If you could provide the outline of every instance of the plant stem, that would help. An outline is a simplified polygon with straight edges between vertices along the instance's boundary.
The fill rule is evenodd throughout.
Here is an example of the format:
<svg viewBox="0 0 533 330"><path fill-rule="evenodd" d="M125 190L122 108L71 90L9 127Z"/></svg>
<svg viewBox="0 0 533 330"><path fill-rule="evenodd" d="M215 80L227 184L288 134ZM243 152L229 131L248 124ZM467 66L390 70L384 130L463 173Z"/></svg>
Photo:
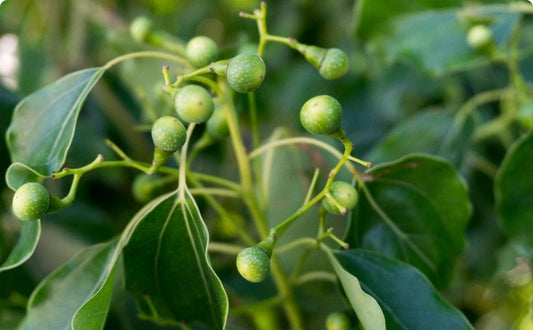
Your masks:
<svg viewBox="0 0 533 330"><path fill-rule="evenodd" d="M106 63L103 67L106 70L119 63L128 60L138 58L158 58L167 59L184 65L188 65L188 63L183 57L170 54L162 52L154 51L142 51L140 52L136 52L123 55L115 58Z"/></svg>

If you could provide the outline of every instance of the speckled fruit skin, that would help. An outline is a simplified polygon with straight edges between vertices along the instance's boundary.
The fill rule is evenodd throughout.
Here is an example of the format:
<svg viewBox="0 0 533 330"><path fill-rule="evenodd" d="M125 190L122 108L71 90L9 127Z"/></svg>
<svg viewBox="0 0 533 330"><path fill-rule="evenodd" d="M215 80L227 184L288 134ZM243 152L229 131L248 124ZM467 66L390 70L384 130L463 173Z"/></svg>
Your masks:
<svg viewBox="0 0 533 330"><path fill-rule="evenodd" d="M18 219L25 221L32 221L40 218L47 213L50 205L50 196L46 188L41 184L34 182L30 182L24 184L17 189L14 195L12 203L13 212Z"/></svg>
<svg viewBox="0 0 533 330"><path fill-rule="evenodd" d="M326 95L320 95L312 98L305 102L300 111L300 120L303 127L309 132L315 134L328 134L340 127L342 119L342 106L337 100L330 96Z"/></svg>
<svg viewBox="0 0 533 330"><path fill-rule="evenodd" d="M329 314L326 320L326 329L329 330L347 330L351 329L351 324L350 320L346 314L339 312L334 312Z"/></svg>
<svg viewBox="0 0 533 330"><path fill-rule="evenodd" d="M270 259L265 251L260 248L255 246L243 249L238 255L236 261L237 268L242 277L251 282L257 283L262 281L268 276L270 269Z"/></svg>
<svg viewBox="0 0 533 330"><path fill-rule="evenodd" d="M210 38L206 36L197 36L191 39L190 39L186 46L185 52L187 60L195 67L198 68L205 66L218 59L219 54L219 50L217 44Z"/></svg>
<svg viewBox="0 0 533 330"><path fill-rule="evenodd" d="M185 121L191 123L202 123L208 120L211 116L214 110L214 105L212 97L208 91L204 87L197 85L187 85L178 91L175 97L175 108L179 117Z"/></svg>
<svg viewBox="0 0 533 330"><path fill-rule="evenodd" d="M142 16L138 16L130 25L130 33L133 38L134 39L139 42L143 42L147 41L152 32L153 28L153 22L149 18Z"/></svg>
<svg viewBox="0 0 533 330"><path fill-rule="evenodd" d="M153 124L151 132L153 142L156 147L164 151L169 152L174 152L181 148L185 142L186 138L186 130L184 126L177 118L170 116L162 116Z"/></svg>
<svg viewBox="0 0 533 330"><path fill-rule="evenodd" d="M337 79L344 75L348 71L349 67L349 61L347 55L341 50L337 48L329 48L326 52L324 57L319 67L319 71L320 75L327 79Z"/></svg>
<svg viewBox="0 0 533 330"><path fill-rule="evenodd" d="M358 199L358 194L354 187L350 184L346 182L342 181L334 181L331 185L329 190L334 199L342 206L346 207L347 211L351 211L357 203ZM338 215L342 214L340 210L327 198L322 199L322 204L329 213Z"/></svg>
<svg viewBox="0 0 533 330"><path fill-rule="evenodd" d="M226 70L226 77L229 84L235 91L242 93L246 93L254 91L261 85L266 73L266 66L262 58L257 55L249 53L244 53L236 56L228 63Z"/></svg>

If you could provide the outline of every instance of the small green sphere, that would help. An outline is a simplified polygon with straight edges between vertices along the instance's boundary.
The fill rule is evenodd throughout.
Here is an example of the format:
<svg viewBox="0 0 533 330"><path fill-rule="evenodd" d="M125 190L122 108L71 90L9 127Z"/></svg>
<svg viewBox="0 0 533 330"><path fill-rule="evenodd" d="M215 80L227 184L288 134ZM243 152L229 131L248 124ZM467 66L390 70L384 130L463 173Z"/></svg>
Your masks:
<svg viewBox="0 0 533 330"><path fill-rule="evenodd" d="M345 313L339 312L334 312L329 314L326 320L326 329L329 330L347 330L351 329L351 322L349 318Z"/></svg>
<svg viewBox="0 0 533 330"><path fill-rule="evenodd" d="M166 152L174 152L181 148L185 142L186 138L186 130L184 126L177 118L170 116L164 116L160 118L153 124L151 132L153 142L156 147Z"/></svg>
<svg viewBox="0 0 533 330"><path fill-rule="evenodd" d="M352 185L346 182L342 181L334 181L331 185L329 190L334 199L342 206L347 208L347 211L351 211L357 203L358 199L358 193ZM332 201L327 198L322 198L322 204L329 213L337 215L341 215L342 213Z"/></svg>
<svg viewBox="0 0 533 330"><path fill-rule="evenodd" d="M207 65L218 59L219 51L217 44L210 38L206 36L197 36L191 39L190 39L186 46L185 53L187 59L194 67L199 68Z"/></svg>
<svg viewBox="0 0 533 330"><path fill-rule="evenodd" d="M139 16L132 21L130 25L130 33L134 40L141 42L146 42L150 36L153 30L153 22L147 17L143 16Z"/></svg>
<svg viewBox="0 0 533 330"><path fill-rule="evenodd" d="M342 105L334 98L327 95L320 95L312 98L305 102L300 111L300 120L303 127L309 132L315 134L328 134L340 127L342 119Z"/></svg>
<svg viewBox="0 0 533 330"><path fill-rule="evenodd" d="M50 194L44 186L36 182L30 182L24 184L17 189L13 197L12 206L15 216L21 220L26 221L32 221L40 218L47 213L50 206Z"/></svg>
<svg viewBox="0 0 533 330"><path fill-rule="evenodd" d="M212 97L208 91L202 86L192 84L184 87L179 90L175 97L175 108L179 117L185 121L191 123L202 123L208 120L211 116L214 110L214 105Z"/></svg>
<svg viewBox="0 0 533 330"><path fill-rule="evenodd" d="M266 66L262 58L255 54L248 53L244 53L238 55L231 59L226 68L226 77L229 84L234 90L240 93L246 93L254 91L261 85L266 73Z"/></svg>
<svg viewBox="0 0 533 330"><path fill-rule="evenodd" d="M263 281L268 275L270 270L270 259L266 252L257 246L254 246L243 249L237 256L236 262L237 268L242 277L251 282L255 282L255 283Z"/></svg>
<svg viewBox="0 0 533 330"><path fill-rule="evenodd" d="M132 186L132 190L133 196L135 200L142 203L146 203L154 198L158 195L163 193L161 182L161 178L156 175L150 175L143 173L136 176L133 182Z"/></svg>
<svg viewBox="0 0 533 330"><path fill-rule="evenodd" d="M321 63L320 62L319 71L320 75L327 79L336 79L342 76L348 71L349 67L349 61L347 56L344 51L337 48L331 48L327 50Z"/></svg>
<svg viewBox="0 0 533 330"><path fill-rule="evenodd" d="M229 129L226 116L224 109L215 109L212 116L207 120L206 125L206 131L213 137L219 139L227 137L229 134Z"/></svg>
<svg viewBox="0 0 533 330"><path fill-rule="evenodd" d="M489 46L492 42L492 32L487 26L480 24L473 26L469 29L467 36L467 42L469 46L477 50L481 50Z"/></svg>

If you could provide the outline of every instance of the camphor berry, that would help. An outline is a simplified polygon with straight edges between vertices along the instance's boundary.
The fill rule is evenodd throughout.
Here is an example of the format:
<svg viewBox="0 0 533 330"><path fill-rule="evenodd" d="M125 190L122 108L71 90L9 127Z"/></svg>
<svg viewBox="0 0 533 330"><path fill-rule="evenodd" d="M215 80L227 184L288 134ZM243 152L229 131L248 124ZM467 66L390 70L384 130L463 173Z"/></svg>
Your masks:
<svg viewBox="0 0 533 330"><path fill-rule="evenodd" d="M276 240L276 235L271 235L253 247L249 247L241 250L237 256L236 263L237 268L242 277L251 282L257 283L263 281L268 275L270 271L270 258L272 254L272 250Z"/></svg>
<svg viewBox="0 0 533 330"><path fill-rule="evenodd" d="M45 187L41 184L36 182L28 182L19 187L15 192L12 203L12 208L16 217L24 221L31 221L39 219L48 212L50 206L51 198L49 193Z"/></svg>
<svg viewBox="0 0 533 330"><path fill-rule="evenodd" d="M225 74L229 85L236 91L242 93L246 93L254 91L261 85L266 73L266 66L262 58L255 54L248 53L244 53L238 55L231 59L227 65Z"/></svg>
<svg viewBox="0 0 533 330"><path fill-rule="evenodd" d="M305 102L300 111L300 120L303 127L309 132L315 134L330 134L341 126L342 116L342 105L334 98L327 95L320 95L312 98Z"/></svg>
<svg viewBox="0 0 533 330"><path fill-rule="evenodd" d="M214 103L211 94L202 86L191 84L180 89L175 96L175 108L179 117L183 120L190 123L202 123L208 120L211 116L214 110Z"/></svg>
<svg viewBox="0 0 533 330"><path fill-rule="evenodd" d="M158 119L152 126L151 134L154 145L159 149L166 152L171 153L175 152L182 147L185 142L186 136L186 130L184 126L177 118L170 116L163 116Z"/></svg>
<svg viewBox="0 0 533 330"><path fill-rule="evenodd" d="M486 49L493 43L491 30L487 26L480 24L471 27L468 32L467 37L467 41L468 45L475 49L480 50Z"/></svg>
<svg viewBox="0 0 533 330"><path fill-rule="evenodd" d="M143 173L135 178L132 185L132 190L133 196L137 201L142 203L146 203L158 195L163 193L161 182L161 178L156 175L150 175Z"/></svg>
<svg viewBox="0 0 533 330"><path fill-rule="evenodd" d="M143 16L139 16L131 22L130 27L130 33L134 40L141 42L146 42L150 37L153 31L153 22L147 17Z"/></svg>
<svg viewBox="0 0 533 330"><path fill-rule="evenodd" d="M329 330L348 330L352 328L351 326L351 322L349 318L345 313L339 312L333 312L328 315L326 319L326 329Z"/></svg>
<svg viewBox="0 0 533 330"><path fill-rule="evenodd" d="M345 211L350 211L354 208L357 203L358 199L358 193L352 185L346 182L342 181L334 181L331 185L329 191L334 200L341 206L345 208L344 210L339 209L335 203L326 197L322 199L322 205L328 212L332 214L339 215L344 214Z"/></svg>
<svg viewBox="0 0 533 330"><path fill-rule="evenodd" d="M318 69L320 75L327 79L336 79L341 77L349 70L349 61L345 52L337 48L331 48L327 49L309 45L303 48L303 54L307 61L309 62Z"/></svg>
<svg viewBox="0 0 533 330"><path fill-rule="evenodd" d="M199 68L205 66L218 59L219 51L217 44L210 38L206 36L197 36L191 39L190 39L186 46L185 50L185 54L187 59L194 67Z"/></svg>
<svg viewBox="0 0 533 330"><path fill-rule="evenodd" d="M229 136L229 129L226 116L224 109L220 108L221 109L215 109L211 117L207 120L206 125L206 130L208 134L215 138L219 139Z"/></svg>

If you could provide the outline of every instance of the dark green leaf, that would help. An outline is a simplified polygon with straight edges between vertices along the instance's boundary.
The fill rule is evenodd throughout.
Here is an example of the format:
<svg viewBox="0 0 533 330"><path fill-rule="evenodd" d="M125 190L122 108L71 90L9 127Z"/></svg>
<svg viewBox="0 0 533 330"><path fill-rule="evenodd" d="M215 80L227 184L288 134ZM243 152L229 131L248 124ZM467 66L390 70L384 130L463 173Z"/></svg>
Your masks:
<svg viewBox="0 0 533 330"><path fill-rule="evenodd" d="M34 182L44 177L38 173L31 168L21 163L17 162L10 165L7 170L5 177L6 183L8 187L15 191L19 187L25 183L30 182Z"/></svg>
<svg viewBox="0 0 533 330"><path fill-rule="evenodd" d="M225 326L228 308L227 296L219 279L211 267L207 252L208 235L207 230L194 200L187 189L186 190L167 195L137 216L137 225L124 249L124 262L126 281L126 287L135 297L143 314L152 320L165 323L185 322L191 324L202 323L219 330Z"/></svg>
<svg viewBox="0 0 533 330"><path fill-rule="evenodd" d="M7 258L0 267L0 272L15 268L23 263L32 256L40 237L41 229L40 219L35 221L20 221L21 229L19 238L15 246Z"/></svg>
<svg viewBox="0 0 533 330"><path fill-rule="evenodd" d="M14 111L12 120L7 132L6 136L12 162L19 162L26 165L45 176L61 168L64 162L74 134L76 122L83 102L87 96L104 72L105 68L91 68L69 74L23 99L17 106Z"/></svg>
<svg viewBox="0 0 533 330"><path fill-rule="evenodd" d="M366 187L363 191L358 207L352 212L352 222L347 235L347 240L350 245L378 251L409 263L419 268L438 286L446 285L449 281L455 260L464 247L464 231L471 212L466 186L452 166L441 158L423 155L410 155L397 161L374 167L365 175Z"/></svg>
<svg viewBox="0 0 533 330"><path fill-rule="evenodd" d="M73 258L69 262L57 269L40 284L33 293L28 304L27 314L21 328L26 329L102 329L106 317L111 295L111 284L113 280L115 265L119 255L118 240L109 242L92 246L84 250Z"/></svg>
<svg viewBox="0 0 533 330"><path fill-rule="evenodd" d="M516 141L508 151L501 165L495 178L494 192L496 201L496 206L502 221L503 226L506 232L513 237L527 243L529 247L533 248L533 175L533 131L530 131L528 134Z"/></svg>
<svg viewBox="0 0 533 330"><path fill-rule="evenodd" d="M356 274L364 290L369 293L377 300L385 314L387 329L397 329L422 330L431 329L435 330L444 329L452 329L456 330L473 328L461 312L446 302L432 286L425 276L412 266L370 251L359 250L335 251L334 256L345 271L351 274Z"/></svg>

